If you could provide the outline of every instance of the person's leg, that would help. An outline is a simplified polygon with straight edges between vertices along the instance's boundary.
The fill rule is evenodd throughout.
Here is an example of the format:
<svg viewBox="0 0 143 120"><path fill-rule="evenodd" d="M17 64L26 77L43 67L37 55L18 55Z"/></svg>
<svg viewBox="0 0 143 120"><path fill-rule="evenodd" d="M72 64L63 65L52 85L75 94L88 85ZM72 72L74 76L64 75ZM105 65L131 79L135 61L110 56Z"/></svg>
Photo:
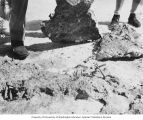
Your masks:
<svg viewBox="0 0 143 120"><path fill-rule="evenodd" d="M132 5L131 12L130 10L130 15L128 21L128 23L136 27L140 27L141 25L142 24L138 21L140 20L137 20L136 15L135 13L141 1L142 0L133 0Z"/></svg>
<svg viewBox="0 0 143 120"><path fill-rule="evenodd" d="M135 13L141 1L142 0L133 0L132 5L131 11L129 12L134 13Z"/></svg>
<svg viewBox="0 0 143 120"><path fill-rule="evenodd" d="M8 0L10 7L10 29L11 43L13 50L14 53L19 57L24 58L28 56L28 52L24 46L25 30L25 17L27 9L28 1L29 0Z"/></svg>
<svg viewBox="0 0 143 120"><path fill-rule="evenodd" d="M124 1L125 0L116 0L116 7L114 13L115 15L119 15L120 13L120 11L123 5Z"/></svg>
<svg viewBox="0 0 143 120"><path fill-rule="evenodd" d="M119 24L120 15L120 11L123 5L124 1L125 0L116 0L116 6L113 17L112 18L110 25L109 24L109 28L111 31L114 27L114 26Z"/></svg>

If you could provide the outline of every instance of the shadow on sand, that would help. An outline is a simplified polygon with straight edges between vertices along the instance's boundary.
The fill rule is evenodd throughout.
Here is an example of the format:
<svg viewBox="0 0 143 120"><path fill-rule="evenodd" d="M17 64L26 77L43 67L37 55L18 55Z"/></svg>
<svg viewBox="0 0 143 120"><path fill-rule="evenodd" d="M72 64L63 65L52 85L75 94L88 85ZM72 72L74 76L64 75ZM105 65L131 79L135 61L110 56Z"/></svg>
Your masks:
<svg viewBox="0 0 143 120"><path fill-rule="evenodd" d="M76 45L89 43L90 42L82 43L60 43L49 42L45 43L41 43L35 44L28 46L25 47L27 48L29 52L39 52L37 53L41 52L51 50L57 49L65 47L72 46ZM10 43L10 41L6 41L3 39L4 42L0 42L1 43L0 46L0 56L4 57L5 56L7 55L8 56L11 58L12 58L16 59L16 55L15 57L12 52L11 45L8 44L8 45L5 43Z"/></svg>

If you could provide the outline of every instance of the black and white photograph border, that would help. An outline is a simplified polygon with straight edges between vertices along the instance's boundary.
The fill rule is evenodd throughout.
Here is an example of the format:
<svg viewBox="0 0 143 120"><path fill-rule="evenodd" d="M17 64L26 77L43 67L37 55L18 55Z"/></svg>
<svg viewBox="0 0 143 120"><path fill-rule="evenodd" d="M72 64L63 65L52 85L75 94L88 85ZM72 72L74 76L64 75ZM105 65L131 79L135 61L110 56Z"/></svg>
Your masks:
<svg viewBox="0 0 143 120"><path fill-rule="evenodd" d="M113 120L125 119L134 120L143 120L143 35L143 0L0 0L0 120L10 119L12 120L17 118L21 120L38 119L97 119L102 120L106 119Z"/></svg>

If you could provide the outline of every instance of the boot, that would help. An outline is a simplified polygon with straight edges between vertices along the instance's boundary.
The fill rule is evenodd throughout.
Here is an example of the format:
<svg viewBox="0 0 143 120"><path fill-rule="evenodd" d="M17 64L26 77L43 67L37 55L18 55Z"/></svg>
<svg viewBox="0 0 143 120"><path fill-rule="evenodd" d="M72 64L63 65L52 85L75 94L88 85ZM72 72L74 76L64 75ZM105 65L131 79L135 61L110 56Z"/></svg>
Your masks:
<svg viewBox="0 0 143 120"><path fill-rule="evenodd" d="M141 24L137 18L136 17L135 13L131 13L128 19L128 24L129 24L135 27L140 27L141 25Z"/></svg>
<svg viewBox="0 0 143 120"><path fill-rule="evenodd" d="M114 29L115 26L119 24L120 15L118 15L114 14L114 15L109 26L108 25L109 29L110 30Z"/></svg>
<svg viewBox="0 0 143 120"><path fill-rule="evenodd" d="M29 54L28 51L24 45L23 42L19 41L15 41L17 42L12 42L12 51L14 54L14 56L18 59L22 60L26 58Z"/></svg>

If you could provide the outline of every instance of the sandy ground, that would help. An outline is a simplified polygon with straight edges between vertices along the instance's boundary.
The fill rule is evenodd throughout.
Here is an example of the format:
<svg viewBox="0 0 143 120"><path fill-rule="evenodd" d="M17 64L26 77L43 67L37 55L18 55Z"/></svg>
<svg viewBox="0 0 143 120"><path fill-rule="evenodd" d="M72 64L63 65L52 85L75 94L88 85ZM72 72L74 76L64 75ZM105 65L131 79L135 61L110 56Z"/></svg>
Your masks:
<svg viewBox="0 0 143 120"><path fill-rule="evenodd" d="M26 46L28 46L29 50L32 52L34 52L39 53L39 57L33 58L32 60L36 61L40 59L40 60L45 59L49 61L49 56L52 57L50 56L62 57L60 54L63 53L67 58L69 57L71 58L67 60L67 62L68 63L62 62L66 64L65 66L73 67L78 64L80 63L87 58L92 54L91 52L92 48L91 43L87 44L65 47L62 45L57 44L50 42L52 41L47 38L44 38L44 37L41 32L40 27L39 25L42 20L48 20L49 18L49 14L54 12L54 9L56 5L55 1L53 0L48 1L44 0L40 1L40 6L38 0L37 0L33 2L32 0L30 1L29 2L29 6L27 14L27 34L25 42ZM114 11L115 5L115 0L110 0L107 2L104 0L95 0L94 4L93 4L91 9L95 11L95 15L97 16L97 21L99 22L98 27L101 34L108 32L109 32L107 25L110 21L112 17ZM121 22L127 22L128 17L131 6L131 2L128 2L131 0L126 0L122 10L121 13ZM143 10L142 6L140 6L137 11L138 15L140 16L143 14L141 11ZM141 33L143 32L143 27L137 29L138 32ZM29 58L25 61L27 61L30 59L31 62L31 58ZM53 54L53 50L55 54L54 56ZM56 59L57 62L60 59ZM140 17L138 18L142 19L142 17ZM62 69L66 67L61 67Z"/></svg>
<svg viewBox="0 0 143 120"><path fill-rule="evenodd" d="M13 63L9 57L5 56L10 46L8 45L10 44L8 40L4 41L0 40L0 45L1 65L10 63L3 60L8 59L13 66L4 69L17 70L17 66L23 66L20 64L25 64L28 66L32 66L36 64L39 72L41 70L47 73L44 74L49 74L53 73L51 80L56 76L58 80L64 81L63 77L59 77L59 74L67 75L67 81L72 84L68 89L73 88L73 90L70 95L62 97L57 95L57 97L52 97L48 95L42 93L40 98L37 94L29 101L24 100L21 102L20 100L16 101L8 102L4 101L2 97L0 99L1 108L0 109L0 113L45 113L49 114L53 113L80 114L120 114L129 113L138 114L143 113L143 106L142 102L143 96L143 87L142 89L143 81L143 58L132 61L111 61L101 62L94 60L88 58L92 56L93 43L89 43L77 45L67 45L52 43L50 39L46 38L42 33L40 29L40 21L49 19L49 14L54 12L54 9L56 5L55 0L29 0L29 5L27 13L27 18L26 35L25 44L31 55L25 60L19 62ZM112 17L114 11L115 5L115 0L96 0L92 7L95 12L97 18L99 31L102 35L105 33L109 32L107 25L110 21ZM85 70L87 74L88 73L92 74L93 70L88 70L84 68L92 68L95 64L102 65L101 70L105 76L110 76L110 80L101 77L104 77L100 71L96 72L94 77L92 78L85 76L85 78L81 77L81 71ZM126 0L121 13L121 22L127 22L131 4L130 0ZM82 88L82 84L85 85L85 90L89 96L87 100L74 100L77 96L76 90ZM32 76L38 73L32 71L28 71L30 76L27 76L28 73L23 73L18 73L23 75L16 79L27 79ZM143 9L140 5L137 11L138 18L143 22ZM80 76L80 79L74 83L70 81L69 76L72 76L72 80ZM138 33L143 34L143 27L136 29ZM76 73L74 68L80 65L81 66L79 72L76 68ZM58 92L59 88L54 88L53 89ZM36 76L42 76L41 72ZM33 67L28 69L32 69L37 69L37 68ZM6 76L12 74L7 72ZM42 79L51 78L47 76ZM48 86L46 82L44 82L45 86ZM98 91L96 94L91 92ZM78 81L84 81L85 84L81 82ZM22 70L26 68L21 67ZM3 78L7 79L4 75ZM89 59L88 62L85 60ZM40 84L38 87L41 88ZM95 87L97 89L92 89ZM11 67L15 66L15 68ZM14 75L17 73L13 73ZM40 83L41 85L44 83ZM32 86L36 86L35 84Z"/></svg>

